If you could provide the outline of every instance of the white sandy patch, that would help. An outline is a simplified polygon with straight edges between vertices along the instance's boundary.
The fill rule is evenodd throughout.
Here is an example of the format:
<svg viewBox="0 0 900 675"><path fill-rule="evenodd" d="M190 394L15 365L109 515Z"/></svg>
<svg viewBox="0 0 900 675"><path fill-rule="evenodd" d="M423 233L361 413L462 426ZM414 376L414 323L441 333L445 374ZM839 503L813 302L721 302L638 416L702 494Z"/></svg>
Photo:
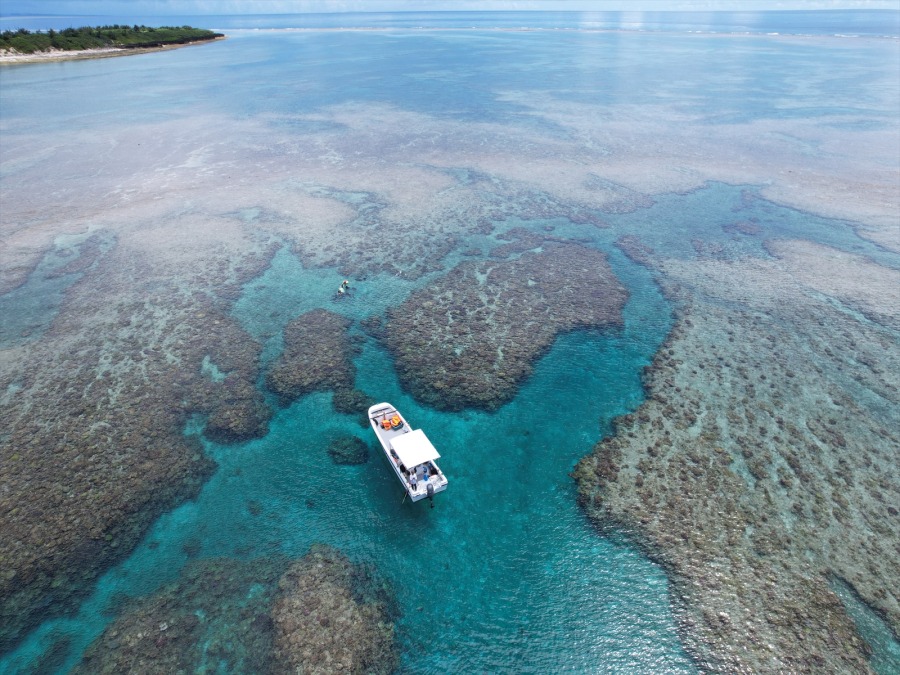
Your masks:
<svg viewBox="0 0 900 675"><path fill-rule="evenodd" d="M768 242L769 251L780 258L781 267L787 271L800 283L819 292L861 309L881 323L900 329L900 271L882 266L863 257L804 240L777 240Z"/></svg>
<svg viewBox="0 0 900 675"><path fill-rule="evenodd" d="M802 240L768 242L778 259L744 258L736 261L667 259L659 265L667 275L701 291L730 302L736 302L769 312L780 311L786 306L801 307L811 302L811 297L829 297L852 310L862 312L884 326L900 330L900 272L877 264L861 256Z"/></svg>
<svg viewBox="0 0 900 675"><path fill-rule="evenodd" d="M90 124L40 136L17 132L16 120L4 120L4 206L0 222L6 245L3 255L15 263L4 267L3 287L17 283L49 239L41 228L93 224L125 236L128 224L190 216L208 224L229 217L238 220L257 210L251 225L311 250L333 244L352 245L366 235L347 227L359 215L360 203L342 193L363 193L364 208L377 208L380 223L407 230L414 222L423 238L441 231L440 213L465 213L483 191L544 193L572 206L600 209L641 204L646 195L689 191L711 181L762 186L763 196L785 205L858 223L860 235L900 251L896 146L897 122L886 118L858 128L854 116L813 120L800 118L764 119L750 123L708 124L667 99L655 105L589 104L558 100L540 91L498 92L501 99L519 104L535 123L465 122L402 110L386 104L349 103L294 118L270 115L245 120L202 111L174 120L143 122L105 129L101 137ZM466 185L459 171L468 169L482 185ZM232 247L247 234L228 230ZM324 128L298 134L304 123ZM216 227L213 240L227 235Z"/></svg>
<svg viewBox="0 0 900 675"><path fill-rule="evenodd" d="M900 128L895 116L885 115L873 118L838 115L812 119L806 118L762 119L747 123L710 123L668 104L648 105L593 105L557 100L541 92L505 92L502 99L532 108L533 114L568 129L573 142L557 141L559 156L574 164L590 164L593 173L649 194L691 189L709 181L762 185L764 196L779 203L824 216L851 220L868 226L861 234L888 246L900 234L900 184L896 141ZM535 171L544 166L552 170L540 176L552 180L554 168L541 162ZM872 125L858 130L854 124Z"/></svg>
<svg viewBox="0 0 900 675"><path fill-rule="evenodd" d="M885 228L858 228L857 233L862 237L871 241L882 248L892 251L900 253L900 222L889 223Z"/></svg>
<svg viewBox="0 0 900 675"><path fill-rule="evenodd" d="M180 44L171 44L154 47L128 48L111 47L82 50L51 50L29 54L24 54L13 51L0 50L0 66L6 65L90 59L114 57L168 50L184 47L200 45L226 38L220 37L213 40L209 40Z"/></svg>
<svg viewBox="0 0 900 675"><path fill-rule="evenodd" d="M76 50L52 50L28 54L5 51L0 51L0 64L5 64L43 62L69 60L100 57L127 53L132 50L118 48L102 48L98 49Z"/></svg>

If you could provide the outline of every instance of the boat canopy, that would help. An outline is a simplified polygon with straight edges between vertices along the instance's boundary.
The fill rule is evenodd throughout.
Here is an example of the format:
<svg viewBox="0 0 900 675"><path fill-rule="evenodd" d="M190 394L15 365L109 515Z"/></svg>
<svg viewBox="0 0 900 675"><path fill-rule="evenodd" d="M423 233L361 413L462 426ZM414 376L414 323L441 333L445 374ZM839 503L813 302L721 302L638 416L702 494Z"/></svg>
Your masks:
<svg viewBox="0 0 900 675"><path fill-rule="evenodd" d="M412 468L429 461L438 459L440 455L421 429L418 429L391 439L391 446L396 453L401 463L408 468Z"/></svg>

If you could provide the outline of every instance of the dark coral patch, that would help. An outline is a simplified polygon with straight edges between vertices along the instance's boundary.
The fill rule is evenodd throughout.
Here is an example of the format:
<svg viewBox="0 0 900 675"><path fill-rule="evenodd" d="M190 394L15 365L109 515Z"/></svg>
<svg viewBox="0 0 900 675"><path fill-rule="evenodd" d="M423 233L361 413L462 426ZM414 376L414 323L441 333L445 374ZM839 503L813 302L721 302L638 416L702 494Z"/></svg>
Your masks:
<svg viewBox="0 0 900 675"><path fill-rule="evenodd" d="M368 445L356 436L348 435L336 439L331 442L328 447L328 453L335 464L342 465L355 465L362 464L368 461L369 455Z"/></svg>
<svg viewBox="0 0 900 675"><path fill-rule="evenodd" d="M228 663L230 672L273 672L273 624L269 614L277 591L277 581L289 564L288 559L277 557L241 561L226 559L208 559L189 564L178 579L150 596L130 601L122 613L87 649L81 662L74 672L78 675L128 672L157 673L200 672L217 669L222 663Z"/></svg>
<svg viewBox="0 0 900 675"><path fill-rule="evenodd" d="M289 323L284 330L284 351L269 372L266 380L268 388L279 396L283 404L288 404L299 397L314 391L352 388L355 372L352 360L352 346L347 334L351 321L337 314L321 309L315 309L300 316Z"/></svg>
<svg viewBox="0 0 900 675"><path fill-rule="evenodd" d="M244 561L224 558L199 560L188 564L177 579L150 596L119 601L119 615L89 647L74 674L219 672L226 663L228 672L257 673L392 673L398 663L393 631L398 607L390 588L369 566L353 563L337 549L315 544L307 555L294 562L280 555Z"/></svg>
<svg viewBox="0 0 900 675"><path fill-rule="evenodd" d="M0 652L10 650L32 627L51 616L73 609L103 570L129 552L160 513L195 495L215 467L196 438L182 433L191 415L208 416L207 435L219 441L235 441L265 434L270 413L255 385L261 347L228 313L228 304L208 292L185 293L171 282L168 271L152 267L139 257L119 255L116 250L98 257L90 246L84 255L92 255L89 272L69 288L60 313L42 338L19 348L16 368L0 374L0 390L17 392L0 405L5 427L0 437L0 510L3 514L0 541L5 573L0 576ZM240 270L211 273L201 284L225 289L239 284L268 264L262 254L233 262ZM154 289L151 297L136 299L108 280L114 279L126 284L139 280ZM209 378L203 368L212 362L221 377Z"/></svg>
<svg viewBox="0 0 900 675"><path fill-rule="evenodd" d="M654 254L654 250L643 242L640 238L634 235L623 235L617 239L616 244L619 249L634 262L643 266L649 266L651 259Z"/></svg>
<svg viewBox="0 0 900 675"><path fill-rule="evenodd" d="M387 674L393 672L399 664L393 624L396 606L389 588L367 567L353 564L337 549L316 544L305 557L293 565L282 577L279 583L279 596L273 608L275 655L278 672L331 673L335 672Z"/></svg>
<svg viewBox="0 0 900 675"><path fill-rule="evenodd" d="M520 383L530 375L533 362L549 348L560 333L583 328L593 328L622 324L621 312L629 294L611 271L603 252L575 244L541 240L538 251L529 250L513 261L465 261L442 279L411 295L401 306L389 312L384 339L394 358L402 384L420 400L439 409L454 410L472 407L494 410L513 398ZM536 243L529 241L524 245L531 249Z"/></svg>
<svg viewBox="0 0 900 675"><path fill-rule="evenodd" d="M353 415L357 415L361 426L368 428L369 424L367 412L368 408L375 404L377 401L367 394L357 389L342 388L335 391L332 400L332 406L335 411L344 414Z"/></svg>

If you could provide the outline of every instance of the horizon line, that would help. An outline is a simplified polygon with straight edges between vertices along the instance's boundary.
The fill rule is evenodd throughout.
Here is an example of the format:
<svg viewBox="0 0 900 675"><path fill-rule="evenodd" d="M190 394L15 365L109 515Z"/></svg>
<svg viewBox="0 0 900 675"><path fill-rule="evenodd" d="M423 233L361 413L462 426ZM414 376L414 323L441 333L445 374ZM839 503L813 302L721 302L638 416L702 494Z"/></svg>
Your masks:
<svg viewBox="0 0 900 675"><path fill-rule="evenodd" d="M364 14L445 14L456 13L460 14L533 13L559 13L582 14L618 13L665 14L712 14L743 14L797 12L891 12L900 14L900 9L886 8L856 8L812 8L808 9L788 8L774 8L750 10L744 9L710 9L706 10L696 9L638 10L618 9L591 10L549 9L495 9L455 10L433 9L405 10L384 10L370 11L366 10L332 11L209 13L173 13L139 12L135 14L143 16L270 16ZM61 18L85 16L116 16L120 14L95 13L83 14L68 13L64 14L6 14L0 13L0 20L7 18Z"/></svg>

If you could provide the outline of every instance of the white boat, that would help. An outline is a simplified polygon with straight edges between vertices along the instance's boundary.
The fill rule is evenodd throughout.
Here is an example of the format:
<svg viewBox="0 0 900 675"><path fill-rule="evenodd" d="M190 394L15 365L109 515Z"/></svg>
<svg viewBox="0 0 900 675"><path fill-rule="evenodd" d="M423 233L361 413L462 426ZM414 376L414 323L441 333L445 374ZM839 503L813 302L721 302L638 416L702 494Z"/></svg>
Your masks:
<svg viewBox="0 0 900 675"><path fill-rule="evenodd" d="M404 488L410 499L414 502L427 498L432 499L434 495L447 489L448 481L435 462L440 456L422 430L413 430L396 408L388 403L384 402L369 407L368 414L371 425L382 446L384 454Z"/></svg>

